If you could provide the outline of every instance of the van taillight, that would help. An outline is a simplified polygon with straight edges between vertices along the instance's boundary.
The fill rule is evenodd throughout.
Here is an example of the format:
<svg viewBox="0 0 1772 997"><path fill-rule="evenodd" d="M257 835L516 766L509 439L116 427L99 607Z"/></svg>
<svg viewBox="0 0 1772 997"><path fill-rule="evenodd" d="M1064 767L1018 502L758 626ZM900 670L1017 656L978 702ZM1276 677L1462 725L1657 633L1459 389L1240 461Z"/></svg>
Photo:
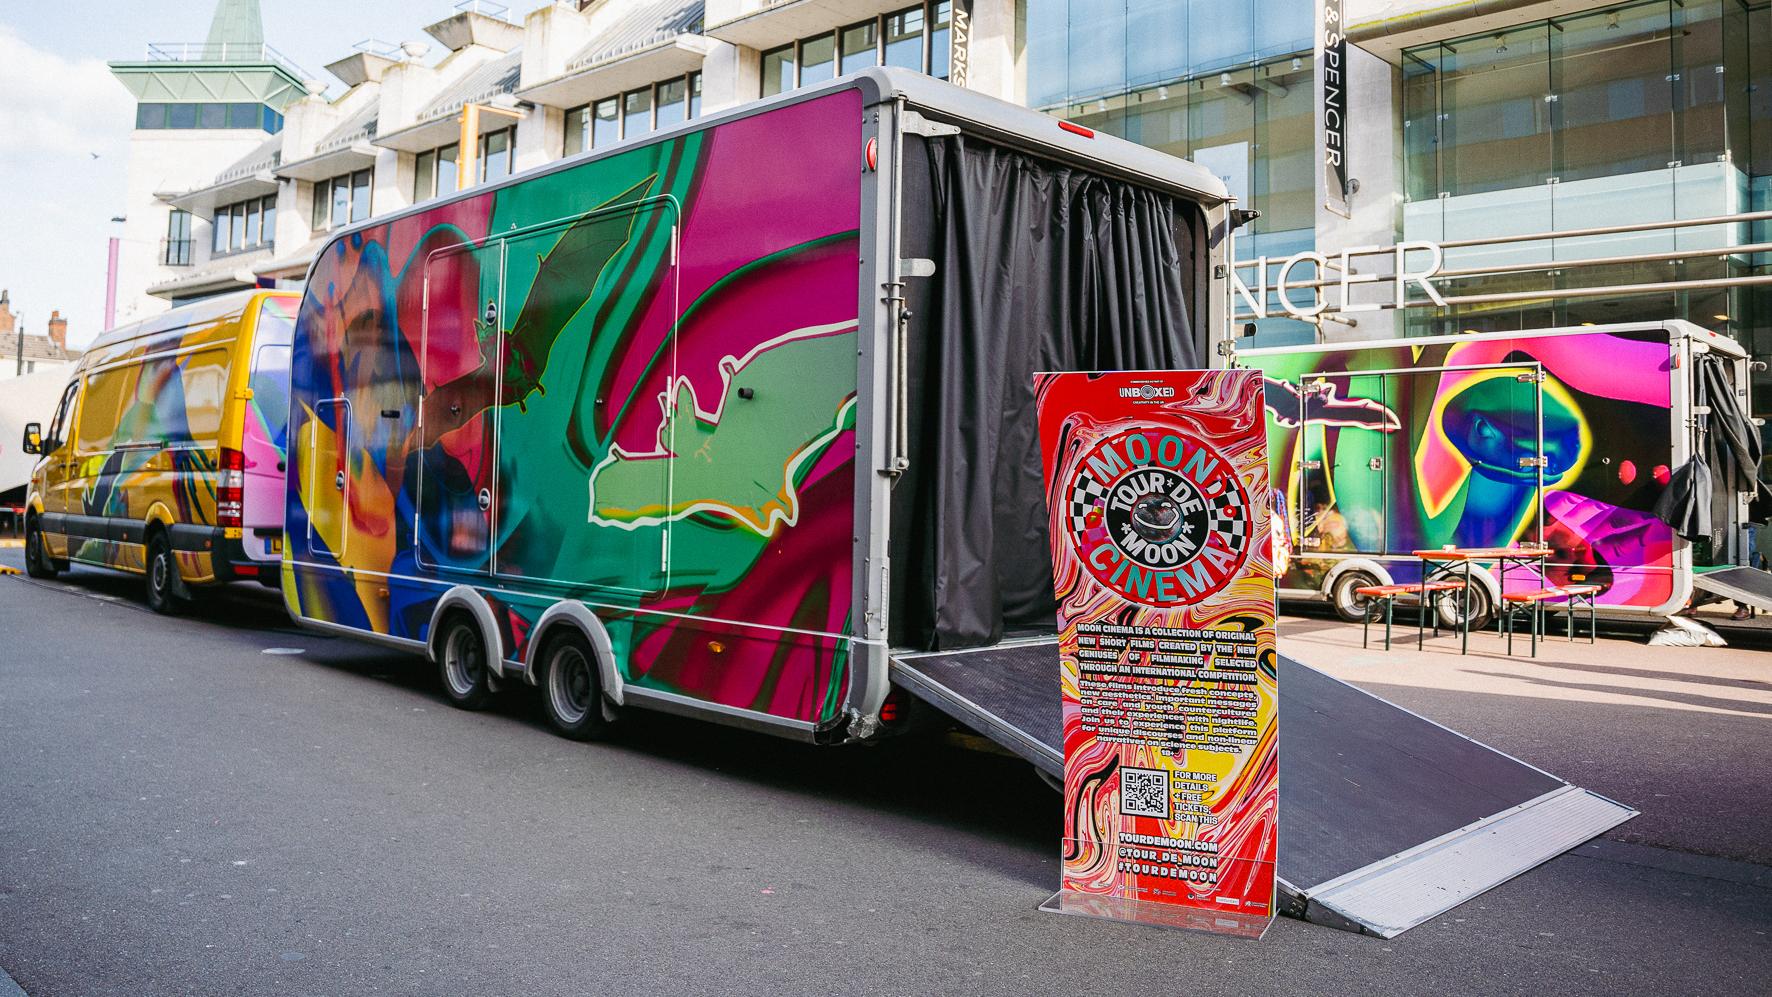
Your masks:
<svg viewBox="0 0 1772 997"><path fill-rule="evenodd" d="M242 526L243 516L243 498L245 463L243 453L237 450L223 448L220 452L220 470L217 492L217 525L226 528L238 528Z"/></svg>

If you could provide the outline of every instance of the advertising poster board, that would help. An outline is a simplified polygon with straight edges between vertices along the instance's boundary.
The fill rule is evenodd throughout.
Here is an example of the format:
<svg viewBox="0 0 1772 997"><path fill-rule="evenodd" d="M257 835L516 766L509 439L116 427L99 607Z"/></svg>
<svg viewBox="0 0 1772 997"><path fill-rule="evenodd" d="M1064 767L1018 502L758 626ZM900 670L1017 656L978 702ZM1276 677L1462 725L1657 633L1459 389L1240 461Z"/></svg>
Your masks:
<svg viewBox="0 0 1772 997"><path fill-rule="evenodd" d="M1035 380L1054 569L1063 702L1065 832L1061 891L1043 906L1048 910L1259 937L1275 913L1278 788L1275 611L1262 376L1252 369L1203 371L1039 374Z"/></svg>

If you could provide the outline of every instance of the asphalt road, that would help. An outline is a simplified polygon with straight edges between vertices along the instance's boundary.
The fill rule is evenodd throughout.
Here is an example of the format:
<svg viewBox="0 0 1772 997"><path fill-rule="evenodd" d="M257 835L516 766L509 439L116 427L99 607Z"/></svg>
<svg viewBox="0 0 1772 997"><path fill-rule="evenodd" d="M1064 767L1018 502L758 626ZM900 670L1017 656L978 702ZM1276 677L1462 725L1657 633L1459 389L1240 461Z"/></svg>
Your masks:
<svg viewBox="0 0 1772 997"><path fill-rule="evenodd" d="M1090 993L1763 993L1772 968L1772 867L1694 854L1702 827L1674 832L1667 848L1605 840L1558 859L1392 941L1281 919L1259 944L1038 913L1057 880L1057 797L1019 761L938 744L901 741L866 750L812 748L690 721L636 715L613 742L577 745L552 736L522 699L473 715L444 706L417 659L290 629L271 593L242 586L182 621L156 617L137 603L134 581L86 571L53 585L0 577L0 967L34 997L81 994ZM1437 704L1426 694L1415 706L1461 712L1469 726L1525 731L1515 702Z"/></svg>

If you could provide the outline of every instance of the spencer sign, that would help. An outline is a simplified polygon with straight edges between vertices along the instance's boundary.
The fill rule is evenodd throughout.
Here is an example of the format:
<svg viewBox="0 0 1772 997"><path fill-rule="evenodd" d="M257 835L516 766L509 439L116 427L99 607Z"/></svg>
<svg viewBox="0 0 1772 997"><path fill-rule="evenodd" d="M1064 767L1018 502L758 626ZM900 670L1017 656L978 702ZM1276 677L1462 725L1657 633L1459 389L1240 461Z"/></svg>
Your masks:
<svg viewBox="0 0 1772 997"><path fill-rule="evenodd" d="M1255 285L1251 288L1232 267L1230 277L1233 290L1254 318L1270 317L1270 290L1285 315L1308 320L1329 311L1340 314L1406 307L1410 286L1419 287L1436 306L1444 307L1448 304L1431 282L1443 266L1443 251L1437 243L1422 241L1404 241L1392 247L1376 246L1350 247L1330 256L1314 251L1302 251L1276 262L1263 255L1254 259ZM1385 282L1393 284L1393 301L1354 302L1351 297L1357 287ZM1395 257L1390 273L1357 273L1351 261L1358 257L1371 258L1382 254ZM1318 278L1294 278L1294 271L1303 263L1312 263ZM1409 266L1409 254L1427 254L1425 265ZM1329 287L1339 287L1339 302L1332 306L1326 291ZM1293 299L1296 292L1309 292L1310 300L1304 305ZM1332 257L1340 278L1329 277ZM1273 286L1269 285L1270 270L1273 276Z"/></svg>

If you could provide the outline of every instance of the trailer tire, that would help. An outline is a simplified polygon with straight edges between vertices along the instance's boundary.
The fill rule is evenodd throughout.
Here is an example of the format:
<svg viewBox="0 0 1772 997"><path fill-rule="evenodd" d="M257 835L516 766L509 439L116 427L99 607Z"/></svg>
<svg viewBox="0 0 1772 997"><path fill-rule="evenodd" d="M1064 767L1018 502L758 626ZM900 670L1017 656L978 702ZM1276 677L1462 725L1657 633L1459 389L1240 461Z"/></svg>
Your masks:
<svg viewBox="0 0 1772 997"><path fill-rule="evenodd" d="M1370 600L1355 594L1355 589L1382 584L1377 577L1365 569L1354 568L1337 575L1331 584L1328 595L1330 604L1338 617L1347 622L1362 622L1367 620L1374 610Z"/></svg>
<svg viewBox="0 0 1772 997"><path fill-rule="evenodd" d="M36 517L32 516L26 520L24 543L25 551L25 569L28 576L35 579L54 579L59 572L58 565L49 555L42 533L38 525Z"/></svg>
<svg viewBox="0 0 1772 997"><path fill-rule="evenodd" d="M1470 588L1469 598L1470 616L1470 629L1475 632L1485 629L1495 618L1494 599L1486 585L1473 583ZM1442 626L1454 630L1458 629L1460 616L1463 610L1462 592L1448 592L1442 594L1436 599L1434 608Z"/></svg>
<svg viewBox="0 0 1772 997"><path fill-rule="evenodd" d="M485 706L491 695L488 653L484 636L471 613L458 610L449 612L442 620L436 648L440 682L445 696L453 706L466 710L478 710Z"/></svg>
<svg viewBox="0 0 1772 997"><path fill-rule="evenodd" d="M605 713L604 697L597 656L589 641L572 626L563 626L549 639L541 654L541 673L539 678L544 710L550 725L561 736L574 740L588 740L600 738L608 732L610 722Z"/></svg>

